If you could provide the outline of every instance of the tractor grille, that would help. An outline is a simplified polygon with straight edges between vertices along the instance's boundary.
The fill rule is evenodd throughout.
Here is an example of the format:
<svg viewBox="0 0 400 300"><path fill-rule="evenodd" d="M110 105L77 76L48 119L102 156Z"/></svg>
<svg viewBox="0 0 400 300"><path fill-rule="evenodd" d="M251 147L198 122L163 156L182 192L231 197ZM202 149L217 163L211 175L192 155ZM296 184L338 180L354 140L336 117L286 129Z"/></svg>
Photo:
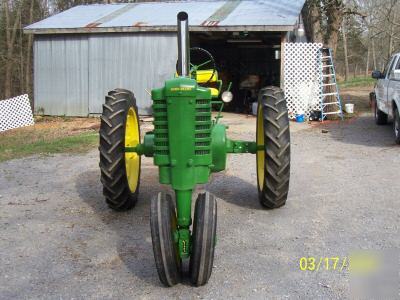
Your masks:
<svg viewBox="0 0 400 300"><path fill-rule="evenodd" d="M168 134L168 130L167 109L166 100L164 99L162 100L154 100L153 105L154 122L155 146L155 155L169 155Z"/></svg>
<svg viewBox="0 0 400 300"><path fill-rule="evenodd" d="M198 99L196 101L195 124L195 156L209 155L211 152L211 129L212 125L211 118L211 100Z"/></svg>
<svg viewBox="0 0 400 300"><path fill-rule="evenodd" d="M211 100L196 100L195 123L195 155L197 156L210 155L211 151L211 130L212 126L211 115ZM154 133L155 137L154 141L155 145L155 155L169 156L168 129L167 110L166 99L153 101L154 124Z"/></svg>

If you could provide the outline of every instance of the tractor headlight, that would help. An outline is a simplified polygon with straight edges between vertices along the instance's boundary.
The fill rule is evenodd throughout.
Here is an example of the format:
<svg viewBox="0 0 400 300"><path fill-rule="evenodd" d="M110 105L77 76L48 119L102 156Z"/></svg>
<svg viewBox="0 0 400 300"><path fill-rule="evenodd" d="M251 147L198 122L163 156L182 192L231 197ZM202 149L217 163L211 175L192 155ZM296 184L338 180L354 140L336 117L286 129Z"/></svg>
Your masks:
<svg viewBox="0 0 400 300"><path fill-rule="evenodd" d="M221 98L223 102L228 103L232 101L233 99L233 94L229 91L225 91L224 93L223 91Z"/></svg>

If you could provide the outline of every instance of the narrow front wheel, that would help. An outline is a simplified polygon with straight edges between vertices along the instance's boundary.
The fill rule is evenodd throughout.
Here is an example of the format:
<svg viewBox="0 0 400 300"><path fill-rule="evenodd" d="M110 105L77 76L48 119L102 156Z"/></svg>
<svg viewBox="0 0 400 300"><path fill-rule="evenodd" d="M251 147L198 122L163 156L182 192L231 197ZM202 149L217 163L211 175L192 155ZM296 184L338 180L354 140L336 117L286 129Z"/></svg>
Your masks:
<svg viewBox="0 0 400 300"><path fill-rule="evenodd" d="M195 206L193 230L193 234L192 238L193 242L189 268L191 281L193 285L198 286L206 285L211 275L214 257L214 252L216 241L217 213L217 203L215 197L208 192L198 195Z"/></svg>
<svg viewBox="0 0 400 300"><path fill-rule="evenodd" d="M172 286L177 284L180 280L180 270L181 262L175 240L175 236L177 228L177 221L175 207L169 194L161 193L152 198L151 203L150 220L153 249L156 266L160 281L166 286Z"/></svg>

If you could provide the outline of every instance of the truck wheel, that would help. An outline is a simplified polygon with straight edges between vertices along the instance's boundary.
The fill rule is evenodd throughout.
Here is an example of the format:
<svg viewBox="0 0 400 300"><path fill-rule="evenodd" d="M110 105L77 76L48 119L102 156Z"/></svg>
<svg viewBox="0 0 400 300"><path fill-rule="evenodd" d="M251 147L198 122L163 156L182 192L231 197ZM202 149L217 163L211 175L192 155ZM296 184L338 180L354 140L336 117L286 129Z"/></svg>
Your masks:
<svg viewBox="0 0 400 300"><path fill-rule="evenodd" d="M103 110L99 134L100 136L100 147L99 145L100 157L101 181L103 185L103 193L109 207L118 211L123 211L131 209L137 202L139 190L141 158L135 153L125 153L125 147L133 147L140 143L140 133L138 113L136 104L136 100L132 92L121 89L116 89L109 92L103 105Z"/></svg>
<svg viewBox="0 0 400 300"><path fill-rule="evenodd" d="M380 110L379 109L377 104L377 100L375 99L374 111L375 121L377 125L383 125L387 124L388 120L388 115L383 112Z"/></svg>
<svg viewBox="0 0 400 300"><path fill-rule="evenodd" d="M166 286L172 286L176 284L180 281L180 276L181 262L178 251L177 245L174 238L177 227L177 220L174 206L170 194L160 193L151 199L150 221L153 250L156 266L160 281Z"/></svg>
<svg viewBox="0 0 400 300"><path fill-rule="evenodd" d="M271 209L283 206L286 202L289 188L290 170L290 134L288 113L283 91L279 88L275 87L268 87L260 90L257 117L257 136L256 140L259 147L256 157L257 161L257 171L258 191L260 203L264 206Z"/></svg>
<svg viewBox="0 0 400 300"><path fill-rule="evenodd" d="M217 209L217 203L215 197L208 192L198 195L195 206L192 241L193 241L189 267L190 277L192 284L196 286L201 286L207 283L211 275L213 265L215 244L216 244Z"/></svg>
<svg viewBox="0 0 400 300"><path fill-rule="evenodd" d="M398 144L400 144L400 117L398 108L395 108L394 113L394 119L393 123L395 136L395 142Z"/></svg>

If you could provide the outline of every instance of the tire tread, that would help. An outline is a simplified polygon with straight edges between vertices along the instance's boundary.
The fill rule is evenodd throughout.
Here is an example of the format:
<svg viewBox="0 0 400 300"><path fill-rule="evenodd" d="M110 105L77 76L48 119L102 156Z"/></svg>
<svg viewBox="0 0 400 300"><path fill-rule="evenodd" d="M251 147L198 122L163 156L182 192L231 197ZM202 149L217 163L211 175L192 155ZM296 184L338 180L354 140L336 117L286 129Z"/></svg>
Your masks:
<svg viewBox="0 0 400 300"><path fill-rule="evenodd" d="M190 279L193 285L198 287L206 284L211 276L213 266L215 247L217 220L217 202L214 196L211 193L207 192L198 195L195 206L195 210L193 228L193 238L192 253L190 259L189 271L190 273Z"/></svg>
<svg viewBox="0 0 400 300"><path fill-rule="evenodd" d="M160 192L151 199L150 222L153 250L154 256L158 274L160 280L165 286L170 287L177 284L180 280L181 275L180 272L180 260L178 260L176 253L176 246L172 232L172 225L174 221L176 225L176 217L175 208L172 202L171 195Z"/></svg>
<svg viewBox="0 0 400 300"><path fill-rule="evenodd" d="M260 90L259 99L259 105L263 106L264 131L265 155L264 177L265 175L264 185L261 190L259 188L259 199L261 204L266 207L271 209L283 206L286 202L289 188L290 174L290 132L288 115L285 98L283 91L279 88L270 86Z"/></svg>
<svg viewBox="0 0 400 300"><path fill-rule="evenodd" d="M127 113L130 107L133 107L137 114L136 100L133 93L129 91L121 89L116 89L109 92L105 98L106 102L103 106L103 112L100 118L101 121L99 133L100 139L99 151L100 155L101 183L103 184L103 194L105 197L107 205L111 208L118 211L123 211L128 210L134 207L138 199L139 187L139 181L136 189L133 193L129 189L124 162L124 131ZM140 181L140 169L139 171L139 179Z"/></svg>

